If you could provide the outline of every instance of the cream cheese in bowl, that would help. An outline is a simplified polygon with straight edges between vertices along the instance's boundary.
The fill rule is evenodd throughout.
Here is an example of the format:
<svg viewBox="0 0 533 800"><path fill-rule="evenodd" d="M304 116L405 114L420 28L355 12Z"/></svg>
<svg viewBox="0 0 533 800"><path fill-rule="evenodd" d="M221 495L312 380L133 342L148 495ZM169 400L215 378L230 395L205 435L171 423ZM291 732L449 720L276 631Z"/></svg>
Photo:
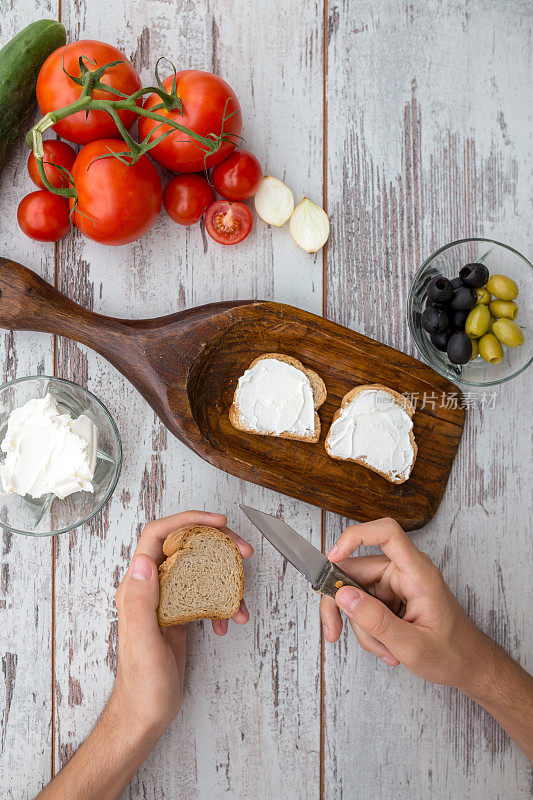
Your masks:
<svg viewBox="0 0 533 800"><path fill-rule="evenodd" d="M0 527L29 536L48 536L69 531L88 522L99 513L109 500L117 484L122 464L122 451L119 431L110 413L98 398L84 387L61 378L44 376L32 376L14 380L0 387Z"/></svg>
<svg viewBox="0 0 533 800"><path fill-rule="evenodd" d="M74 419L62 410L49 392L42 398L31 399L11 412L8 419L6 434L0 446L6 454L4 462L0 467L0 475L5 493L31 497L37 499L48 493L62 499L78 491L94 492L93 482L98 442L98 432L92 420L84 414Z"/></svg>

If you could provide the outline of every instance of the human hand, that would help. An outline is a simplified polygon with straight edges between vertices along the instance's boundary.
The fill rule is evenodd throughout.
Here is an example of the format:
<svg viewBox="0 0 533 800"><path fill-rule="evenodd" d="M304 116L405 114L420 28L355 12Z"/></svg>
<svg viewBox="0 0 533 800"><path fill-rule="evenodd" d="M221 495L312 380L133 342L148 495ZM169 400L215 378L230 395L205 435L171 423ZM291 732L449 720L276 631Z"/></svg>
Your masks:
<svg viewBox="0 0 533 800"><path fill-rule="evenodd" d="M186 646L186 625L159 629L156 611L159 600L158 566L164 558L162 546L167 536L174 530L189 524L207 525L223 530L235 541L243 558L249 558L253 552L252 546L225 527L226 519L223 515L197 511L189 511L148 523L144 528L130 565L116 593L116 603L118 614L118 662L117 677L110 702L116 715L125 720L132 732L151 733L158 738L178 712L182 701ZM245 624L250 616L243 600L239 609L232 618L238 624ZM228 620L217 620L212 622L215 633L223 636L228 630Z"/></svg>
<svg viewBox="0 0 533 800"><path fill-rule="evenodd" d="M441 573L428 556L419 550L394 520L384 519L348 527L327 556L362 585L375 594L375 598L350 587L342 587L334 599L322 596L320 610L326 641L337 642L343 628L339 608L346 613L361 647L393 667L400 663L412 672L427 680L468 690L472 679L472 671L493 644L471 621L447 586ZM361 545L379 545L385 555L347 558Z"/></svg>

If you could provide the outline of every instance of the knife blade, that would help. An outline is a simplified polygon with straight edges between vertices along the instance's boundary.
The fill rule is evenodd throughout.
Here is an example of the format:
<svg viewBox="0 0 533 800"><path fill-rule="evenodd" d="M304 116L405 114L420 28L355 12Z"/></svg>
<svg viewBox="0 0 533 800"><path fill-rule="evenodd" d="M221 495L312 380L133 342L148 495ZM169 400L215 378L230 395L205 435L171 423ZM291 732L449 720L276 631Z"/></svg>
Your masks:
<svg viewBox="0 0 533 800"><path fill-rule="evenodd" d="M351 586L369 594L373 594L359 585L355 580L336 565L328 560L325 555L281 519L242 504L239 506L243 512L280 554L298 570L318 593L334 597L339 588L345 585Z"/></svg>
<svg viewBox="0 0 533 800"><path fill-rule="evenodd" d="M240 505L241 509L262 534L274 547L287 560L311 583L316 583L328 562L327 558L316 548L281 519L244 505Z"/></svg>

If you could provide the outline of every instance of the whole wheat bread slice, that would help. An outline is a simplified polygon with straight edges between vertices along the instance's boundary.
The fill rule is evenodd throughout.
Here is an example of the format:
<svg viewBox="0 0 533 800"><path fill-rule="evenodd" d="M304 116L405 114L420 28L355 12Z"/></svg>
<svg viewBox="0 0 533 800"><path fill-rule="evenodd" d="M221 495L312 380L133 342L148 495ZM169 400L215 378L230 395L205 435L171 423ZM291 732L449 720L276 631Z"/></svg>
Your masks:
<svg viewBox="0 0 533 800"><path fill-rule="evenodd" d="M160 596L157 613L159 625L163 627L183 624L200 619L228 619L238 610L244 594L245 581L241 555L233 540L223 531L203 525L191 525L172 532L164 542L163 551L167 557L159 567Z"/></svg>
<svg viewBox="0 0 533 800"><path fill-rule="evenodd" d="M298 360L294 357L278 353L268 353L260 356L253 361L246 370L252 369L259 361L266 359L275 359L288 364L303 372L310 381L315 409L315 427L313 433L307 436L302 436L287 432L279 434L262 432L246 427L240 415L238 405L236 401L237 387L234 394L233 401L229 411L229 418L231 425L235 428L252 434L315 443L319 441L321 429L320 419L317 411L327 398L327 392L324 382L316 372L307 368Z"/></svg>
<svg viewBox="0 0 533 800"><path fill-rule="evenodd" d="M332 422L325 441L325 448L332 459L343 461L349 461L360 464L383 477L391 483L400 484L406 482L409 478L415 463L418 450L414 435L413 430L410 431L409 437L413 450L413 459L408 473L401 476L395 476L390 473L384 473L367 463L365 457L354 459L344 459L332 454L329 447L329 439L333 425L340 415L342 410L353 401L356 396L364 391L373 390L387 392L399 406L404 409L412 420L416 409L408 398L394 390L379 384L369 384L367 385L360 385L354 388L343 397L340 407L333 416Z"/></svg>

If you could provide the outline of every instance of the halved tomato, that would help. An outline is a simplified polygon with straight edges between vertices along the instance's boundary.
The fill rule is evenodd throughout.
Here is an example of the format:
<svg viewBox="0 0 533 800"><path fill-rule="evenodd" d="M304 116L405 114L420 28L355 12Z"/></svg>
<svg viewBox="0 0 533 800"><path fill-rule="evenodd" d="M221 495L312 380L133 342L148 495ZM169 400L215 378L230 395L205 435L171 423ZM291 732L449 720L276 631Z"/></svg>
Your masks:
<svg viewBox="0 0 533 800"><path fill-rule="evenodd" d="M205 223L207 232L216 242L227 245L239 243L247 237L252 227L253 218L250 209L242 203L220 200L210 204L205 213Z"/></svg>

